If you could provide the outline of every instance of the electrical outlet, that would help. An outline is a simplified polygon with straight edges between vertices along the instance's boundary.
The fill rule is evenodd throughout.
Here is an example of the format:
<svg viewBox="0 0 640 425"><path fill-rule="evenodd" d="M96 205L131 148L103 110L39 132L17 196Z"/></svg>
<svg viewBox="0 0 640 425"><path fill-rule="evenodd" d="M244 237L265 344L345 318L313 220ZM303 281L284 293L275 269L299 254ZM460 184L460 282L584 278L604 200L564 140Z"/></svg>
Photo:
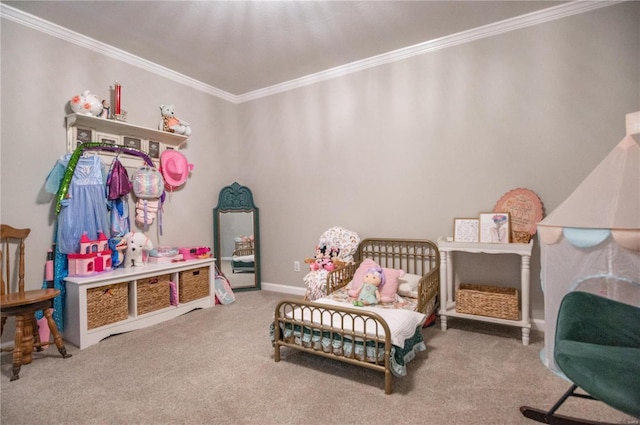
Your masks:
<svg viewBox="0 0 640 425"><path fill-rule="evenodd" d="M300 266L300 262L298 261L294 261L294 271L296 272L300 272L301 270Z"/></svg>

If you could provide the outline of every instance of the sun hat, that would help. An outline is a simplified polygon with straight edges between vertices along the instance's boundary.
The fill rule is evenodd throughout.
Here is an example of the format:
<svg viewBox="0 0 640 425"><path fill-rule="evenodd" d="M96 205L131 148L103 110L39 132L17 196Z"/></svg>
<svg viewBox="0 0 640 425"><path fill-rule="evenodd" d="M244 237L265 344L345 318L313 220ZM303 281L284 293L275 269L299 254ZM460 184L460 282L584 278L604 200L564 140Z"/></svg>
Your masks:
<svg viewBox="0 0 640 425"><path fill-rule="evenodd" d="M166 150L161 154L160 163L160 167L165 183L165 188L168 190L173 190L178 188L185 183L194 166L193 164L189 164L187 158L181 153L175 150Z"/></svg>

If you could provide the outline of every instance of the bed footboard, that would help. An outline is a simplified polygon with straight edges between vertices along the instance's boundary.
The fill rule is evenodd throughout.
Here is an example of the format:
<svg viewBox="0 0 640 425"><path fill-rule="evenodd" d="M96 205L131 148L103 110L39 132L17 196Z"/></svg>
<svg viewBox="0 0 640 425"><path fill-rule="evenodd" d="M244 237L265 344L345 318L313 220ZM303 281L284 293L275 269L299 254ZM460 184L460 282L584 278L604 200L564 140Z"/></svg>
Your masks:
<svg viewBox="0 0 640 425"><path fill-rule="evenodd" d="M391 352L392 346L389 327L385 320L374 312L355 308L330 306L307 301L285 300L276 305L274 328L274 360L280 362L280 347L288 347L383 372L385 379L384 388L387 395L392 391Z"/></svg>

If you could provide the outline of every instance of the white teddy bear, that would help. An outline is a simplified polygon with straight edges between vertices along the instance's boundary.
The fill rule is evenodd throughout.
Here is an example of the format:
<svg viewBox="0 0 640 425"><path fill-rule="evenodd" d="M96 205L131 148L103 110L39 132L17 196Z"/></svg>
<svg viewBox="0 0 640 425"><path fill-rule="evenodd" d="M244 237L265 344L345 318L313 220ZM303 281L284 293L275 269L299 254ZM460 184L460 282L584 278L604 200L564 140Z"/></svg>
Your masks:
<svg viewBox="0 0 640 425"><path fill-rule="evenodd" d="M171 104L167 105L160 105L162 119L159 124L158 128L163 131L170 132L186 136L191 136L191 131L190 124L186 122L181 120L175 116L175 106Z"/></svg>
<svg viewBox="0 0 640 425"><path fill-rule="evenodd" d="M146 235L140 232L129 232L124 237L127 244L124 261L124 268L142 266L144 265L143 256L143 251L148 251L153 249L153 245Z"/></svg>

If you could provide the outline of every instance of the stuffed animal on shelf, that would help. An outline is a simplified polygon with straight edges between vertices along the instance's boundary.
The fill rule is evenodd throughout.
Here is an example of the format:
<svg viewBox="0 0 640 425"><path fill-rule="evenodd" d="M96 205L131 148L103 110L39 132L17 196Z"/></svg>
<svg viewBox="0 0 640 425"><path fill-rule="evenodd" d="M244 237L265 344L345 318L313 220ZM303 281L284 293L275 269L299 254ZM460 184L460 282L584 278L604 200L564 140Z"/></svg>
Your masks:
<svg viewBox="0 0 640 425"><path fill-rule="evenodd" d="M356 293L356 300L353 302L354 306L360 306L375 305L379 303L381 299L380 292L380 288L384 285L385 281L384 271L378 267L372 267L374 268L369 268L363 278L363 283Z"/></svg>
<svg viewBox="0 0 640 425"><path fill-rule="evenodd" d="M127 247L127 239L120 237L113 237L108 240L108 245L112 253L111 255L112 261L112 268L116 268L123 265L125 254Z"/></svg>
<svg viewBox="0 0 640 425"><path fill-rule="evenodd" d="M160 130L186 136L191 136L191 131L190 124L184 121L182 121L177 117L175 115L175 106L171 104L167 105L160 105L162 119L159 124L158 128Z"/></svg>
<svg viewBox="0 0 640 425"><path fill-rule="evenodd" d="M140 232L130 232L125 235L127 246L125 253L124 264L124 268L143 266L144 264L143 255L143 251L149 251L153 249L153 245L146 235Z"/></svg>
<svg viewBox="0 0 640 425"><path fill-rule="evenodd" d="M69 102L71 108L75 113L79 114L95 116L99 116L103 110L103 105L95 94L92 94L89 90L85 90L79 95L73 96Z"/></svg>

